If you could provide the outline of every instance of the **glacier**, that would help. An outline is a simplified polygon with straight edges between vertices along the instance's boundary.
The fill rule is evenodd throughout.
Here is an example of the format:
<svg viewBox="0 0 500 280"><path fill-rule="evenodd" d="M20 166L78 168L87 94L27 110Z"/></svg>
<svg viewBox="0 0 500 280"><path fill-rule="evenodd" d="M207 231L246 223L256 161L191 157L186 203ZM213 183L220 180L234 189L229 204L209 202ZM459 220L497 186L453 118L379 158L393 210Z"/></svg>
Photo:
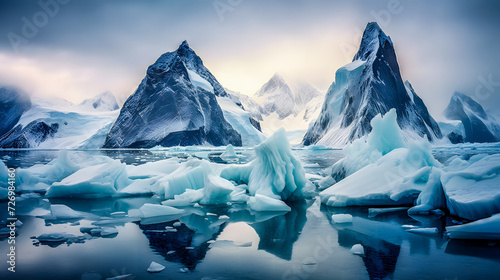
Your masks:
<svg viewBox="0 0 500 280"><path fill-rule="evenodd" d="M309 128L303 139L303 145L319 144L334 147L341 147L369 133L371 129L370 120L378 114L385 114L391 109L396 109L398 117L398 123L402 130L405 139L418 139L425 136L430 142L442 137L441 130L436 122L429 113L426 107L409 82L403 83L400 73L393 44L391 40L374 21L366 26L359 49L352 62L338 69L335 75L335 81L328 90L319 116Z"/></svg>
<svg viewBox="0 0 500 280"><path fill-rule="evenodd" d="M110 111L105 105L100 105L97 109L89 105L76 105L64 100L55 100L49 101L41 99L33 99L31 107L22 114L12 129L0 137L0 148L7 148L55 149L100 148L104 142L104 138L98 134L107 133L110 126L114 121L118 114L118 110ZM98 98L98 95L92 99Z"/></svg>

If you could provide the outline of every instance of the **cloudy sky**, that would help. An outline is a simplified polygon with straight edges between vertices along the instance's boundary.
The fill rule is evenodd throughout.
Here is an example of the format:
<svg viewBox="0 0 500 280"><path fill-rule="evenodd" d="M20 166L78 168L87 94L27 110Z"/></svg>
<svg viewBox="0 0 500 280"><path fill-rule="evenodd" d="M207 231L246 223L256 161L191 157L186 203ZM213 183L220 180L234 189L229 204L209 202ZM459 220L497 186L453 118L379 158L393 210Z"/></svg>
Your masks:
<svg viewBox="0 0 500 280"><path fill-rule="evenodd" d="M311 83L321 90L326 90L333 81L336 69L352 60L367 22L376 21L394 42L403 77L410 82L438 120L454 91L460 91L472 96L488 109L500 114L500 1L422 1L400 0L371 1L227 0L138 1L122 0L41 0L45 5L40 5L38 0L2 0L0 6L0 83L19 86L35 96L45 97L56 96L77 102L105 91L112 91L122 102L136 89L148 67L164 52L175 50L185 38L224 87L251 95L277 71L290 80L303 80Z"/></svg>

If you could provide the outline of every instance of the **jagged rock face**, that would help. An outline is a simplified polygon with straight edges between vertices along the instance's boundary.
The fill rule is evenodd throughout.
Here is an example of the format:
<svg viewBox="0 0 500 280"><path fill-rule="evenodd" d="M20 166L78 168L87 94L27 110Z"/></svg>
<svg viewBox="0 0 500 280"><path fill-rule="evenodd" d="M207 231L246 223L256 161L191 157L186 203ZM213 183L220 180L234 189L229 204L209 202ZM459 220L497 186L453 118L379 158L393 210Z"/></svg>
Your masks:
<svg viewBox="0 0 500 280"><path fill-rule="evenodd" d="M0 120L2 120L0 123L0 137L10 131L18 122L22 114L31 108L31 100L27 94L17 89L10 87L4 86L0 88Z"/></svg>
<svg viewBox="0 0 500 280"><path fill-rule="evenodd" d="M103 148L149 148L159 145L167 147L174 146L200 145L206 143L217 146L230 144L241 147L241 137L224 118L222 111L215 96L228 96L223 88L204 66L200 58L189 47L188 42L183 42L178 50L164 54L152 65L148 69L145 77L134 94L130 96L123 106L119 116L107 136Z"/></svg>
<svg viewBox="0 0 500 280"><path fill-rule="evenodd" d="M495 118L485 112L482 106L476 102L470 97L459 92L455 92L451 99L449 104L443 113L445 117L451 120L458 120L462 122L465 133L465 139L462 141L469 142L495 142L500 141L500 125L496 122ZM452 142L456 139L449 138Z"/></svg>
<svg viewBox="0 0 500 280"><path fill-rule="evenodd" d="M30 148L37 147L41 143L54 136L59 128L59 123L54 123L49 125L43 121L35 121L28 123L24 128L20 125L17 126L8 133L3 136L0 140L0 148Z"/></svg>
<svg viewBox="0 0 500 280"><path fill-rule="evenodd" d="M310 127L303 140L304 145L317 144L336 146L341 146L365 135L371 131L370 121L374 116L387 113L390 109L395 108L397 112L399 126L402 128L407 137L425 136L431 141L442 136L438 125L430 115L422 100L418 97L409 83L403 84L392 41L380 28L377 23L369 23L364 32L360 47L354 58L353 62L337 70L335 82L329 89L319 117L314 124Z"/></svg>

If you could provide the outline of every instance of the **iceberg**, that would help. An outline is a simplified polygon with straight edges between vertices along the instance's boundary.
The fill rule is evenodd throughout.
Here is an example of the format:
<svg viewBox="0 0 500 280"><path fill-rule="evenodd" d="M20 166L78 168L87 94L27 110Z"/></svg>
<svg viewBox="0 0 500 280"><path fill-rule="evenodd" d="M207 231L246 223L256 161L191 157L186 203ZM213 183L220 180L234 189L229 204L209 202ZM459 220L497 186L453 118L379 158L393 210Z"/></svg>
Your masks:
<svg viewBox="0 0 500 280"><path fill-rule="evenodd" d="M495 214L495 215L466 224L446 227L447 234L449 238L454 239L477 239L496 240L500 240L500 214Z"/></svg>
<svg viewBox="0 0 500 280"><path fill-rule="evenodd" d="M52 183L61 181L81 168L71 160L67 150L61 150L58 155L58 157L47 164L38 164L26 169L18 168L16 172L18 180L18 190L32 190L47 189Z"/></svg>
<svg viewBox="0 0 500 280"><path fill-rule="evenodd" d="M125 167L119 160L112 160L107 163L92 166L81 169L59 182L54 182L47 191L46 197L76 197L91 198L112 197L117 191L126 187L129 183Z"/></svg>
<svg viewBox="0 0 500 280"><path fill-rule="evenodd" d="M254 196L258 194L281 200L292 200L305 197L313 189L313 185L305 178L305 171L298 159L293 155L286 136L285 130L282 127L264 142L255 148L256 159L249 163L244 165L233 165L222 170L221 177L239 184L246 184L250 195Z"/></svg>
<svg viewBox="0 0 500 280"><path fill-rule="evenodd" d="M175 215L184 214L185 212L184 210L175 208L173 207L163 205L146 203L140 209L144 218L148 218L160 216L164 216Z"/></svg>
<svg viewBox="0 0 500 280"><path fill-rule="evenodd" d="M229 181L218 176L218 173L210 162L204 160L192 159L187 162L181 164L179 168L170 174L159 179L155 185L160 189L159 193L163 195L165 199L173 199L182 200L189 204L198 202L201 204L223 204L229 201L229 196L235 189L233 184ZM202 190L203 195L201 198L196 195L197 199L193 199L194 193L190 193L183 196L177 196L185 193L188 190ZM167 204L173 203L177 202L167 202ZM198 192L197 194L202 194Z"/></svg>
<svg viewBox="0 0 500 280"><path fill-rule="evenodd" d="M402 132L397 122L396 109L392 109L383 116L380 114L372 119L370 123L373 130L366 137L355 140L346 146L343 150L345 157L332 166L332 177L335 181L339 181L366 166L375 162L388 153L395 149L406 147Z"/></svg>
<svg viewBox="0 0 500 280"><path fill-rule="evenodd" d="M372 130L365 140L356 140L351 147L355 147L360 151L355 151L347 155L345 159L340 164L336 166L337 170L343 169L343 174L353 173L320 193L320 197L323 204L337 207L382 205L386 206L397 205L411 205L421 192L431 184L437 183L432 176L435 168L440 166L431 153L429 142L425 139L406 144L403 140L401 131L397 123L395 110L391 110L383 117L379 114L372 121ZM365 152L368 156L366 158L362 157Z"/></svg>

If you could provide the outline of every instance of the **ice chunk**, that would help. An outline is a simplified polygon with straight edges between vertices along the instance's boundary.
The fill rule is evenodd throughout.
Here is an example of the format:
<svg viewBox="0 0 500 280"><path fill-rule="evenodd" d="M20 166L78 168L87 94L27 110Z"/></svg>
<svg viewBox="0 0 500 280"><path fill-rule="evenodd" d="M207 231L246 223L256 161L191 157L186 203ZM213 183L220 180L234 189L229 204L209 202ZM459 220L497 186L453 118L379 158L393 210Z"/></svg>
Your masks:
<svg viewBox="0 0 500 280"><path fill-rule="evenodd" d="M151 273L156 273L160 272L165 269L165 266L162 265L153 261L150 265L148 269L146 270Z"/></svg>
<svg viewBox="0 0 500 280"><path fill-rule="evenodd" d="M451 214L471 220L479 219L491 216L493 214L500 212L500 175L500 154L488 155L479 155L471 157L467 163L457 161L450 163L450 166L445 168L445 172L441 178L444 192L446 196L446 205Z"/></svg>
<svg viewBox="0 0 500 280"><path fill-rule="evenodd" d="M155 178L150 178L148 179L137 179L135 180L130 184L121 190L114 196L150 196L158 192L158 188L154 187L157 179Z"/></svg>
<svg viewBox="0 0 500 280"><path fill-rule="evenodd" d="M447 233L450 239L479 239L496 240L500 240L500 214L495 214L495 215L466 224L446 227Z"/></svg>
<svg viewBox="0 0 500 280"><path fill-rule="evenodd" d="M348 224L352 223L353 219L352 215L348 214L333 214L331 217L333 223L338 224Z"/></svg>
<svg viewBox="0 0 500 280"><path fill-rule="evenodd" d="M379 114L372 119L370 123L372 130L367 137L354 140L353 142L345 146L344 151L345 157L337 162L332 168L332 176L337 182L366 166L375 162L388 153L395 149L407 147L403 139L402 132L397 122L397 115L395 109L392 109L383 116Z"/></svg>
<svg viewBox="0 0 500 280"><path fill-rule="evenodd" d="M65 178L60 182L53 183L51 187L48 190L46 195L49 197L73 197L94 198L109 197L115 194L117 190L123 189L129 182L125 168L125 164L123 164L118 160L112 160L110 162L81 169L69 176Z"/></svg>
<svg viewBox="0 0 500 280"><path fill-rule="evenodd" d="M45 218L58 219L76 219L83 218L84 214L80 212L76 211L65 205L59 204L52 204L50 207L50 216L49 216Z"/></svg>
<svg viewBox="0 0 500 280"><path fill-rule="evenodd" d="M305 171L301 164L293 154L289 145L284 128L280 129L264 142L255 148L256 159L245 165L234 165L224 169L221 173L221 177L240 183L244 183L248 185L249 193L253 196L257 194L284 200L299 198L303 197L306 192L312 191L313 187L311 183L305 178Z"/></svg>
<svg viewBox="0 0 500 280"><path fill-rule="evenodd" d="M180 203L180 205L185 205L198 202L201 204L225 204L229 199L230 194L234 191L234 185L229 181L219 176L217 171L213 168L210 162L204 160L192 159L187 162L182 164L176 171L160 179L156 184L163 192L166 199L173 198L181 202L166 202L166 204L175 203ZM179 196L188 190L199 190L199 192L190 192L183 196ZM204 194L200 199L200 191Z"/></svg>
<svg viewBox="0 0 500 280"><path fill-rule="evenodd" d="M186 211L183 210L168 206L156 204L152 204L146 203L140 209L144 218L149 218L153 217L162 216L175 215L182 214Z"/></svg>
<svg viewBox="0 0 500 280"><path fill-rule="evenodd" d="M364 255L364 247L360 244L355 244L355 246L354 244L350 250L351 253L355 255Z"/></svg>
<svg viewBox="0 0 500 280"><path fill-rule="evenodd" d="M291 211L291 208L282 201L277 199L272 198L264 195L256 194L255 197L250 197L248 201L248 206L249 204L250 208L256 211Z"/></svg>
<svg viewBox="0 0 500 280"><path fill-rule="evenodd" d="M238 158L238 157L235 151L233 146L230 143L226 148L226 150L222 153L220 157L225 160L227 159L231 159Z"/></svg>
<svg viewBox="0 0 500 280"><path fill-rule="evenodd" d="M202 199L204 194L204 190L203 189L195 190L187 189L185 192L179 195L174 195L174 199L163 201L162 204L165 205L175 207L181 207L193 205L198 202Z"/></svg>
<svg viewBox="0 0 500 280"><path fill-rule="evenodd" d="M172 225L175 227L180 227L182 225L181 222L177 221L179 222L176 222Z"/></svg>
<svg viewBox="0 0 500 280"><path fill-rule="evenodd" d="M76 165L70 158L67 150L61 150L58 155L58 157L47 164L38 164L26 169L17 168L17 175L19 182L18 190L46 190L53 182L58 182L80 169L80 166Z"/></svg>
<svg viewBox="0 0 500 280"><path fill-rule="evenodd" d="M116 228L112 227L103 227L101 231L100 230L100 234L102 237L106 237L118 234L118 230Z"/></svg>
<svg viewBox="0 0 500 280"><path fill-rule="evenodd" d="M393 205L405 205L412 204L422 190L426 188L428 184L434 183L431 178L433 161L429 161L430 150L427 145L423 147L403 148L394 150L382 157L376 162L365 167L320 193L321 202L329 206L341 207L348 206Z"/></svg>

